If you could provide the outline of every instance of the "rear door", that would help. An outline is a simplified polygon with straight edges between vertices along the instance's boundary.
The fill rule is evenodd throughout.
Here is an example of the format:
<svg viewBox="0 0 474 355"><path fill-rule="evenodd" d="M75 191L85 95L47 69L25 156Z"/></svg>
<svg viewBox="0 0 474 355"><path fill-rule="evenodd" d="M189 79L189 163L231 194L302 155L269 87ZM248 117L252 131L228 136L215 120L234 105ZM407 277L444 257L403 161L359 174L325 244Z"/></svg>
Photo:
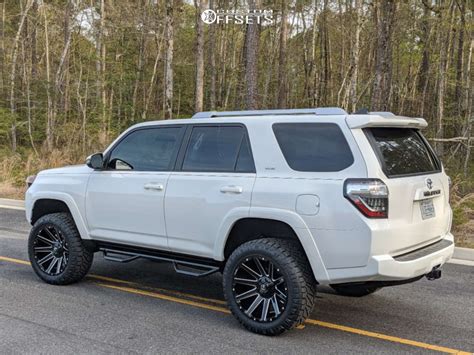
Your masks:
<svg viewBox="0 0 474 355"><path fill-rule="evenodd" d="M444 235L448 231L451 215L449 204L449 193L448 178L442 170L442 165L434 152L419 130L410 128L382 127L364 128L365 134L377 157L381 169L386 177L383 179L389 189L389 220L390 226L397 236L396 245L401 250L407 248L414 248L435 241Z"/></svg>
<svg viewBox="0 0 474 355"><path fill-rule="evenodd" d="M251 195L255 179L255 169L246 129L243 125L225 124L223 125L194 125L188 128L187 137L188 143L178 159L176 171L172 172L168 183L165 201L165 215L169 247L172 251L208 257L212 257L215 242L221 225L231 213L236 213L244 217L249 214Z"/></svg>

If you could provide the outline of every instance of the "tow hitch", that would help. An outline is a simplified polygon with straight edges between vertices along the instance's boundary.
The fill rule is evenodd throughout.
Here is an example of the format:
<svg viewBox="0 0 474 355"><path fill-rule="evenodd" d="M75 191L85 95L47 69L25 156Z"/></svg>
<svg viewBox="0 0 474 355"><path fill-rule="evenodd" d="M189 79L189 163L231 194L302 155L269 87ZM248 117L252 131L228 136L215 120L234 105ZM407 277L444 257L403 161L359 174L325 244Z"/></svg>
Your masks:
<svg viewBox="0 0 474 355"><path fill-rule="evenodd" d="M440 278L441 276L441 270L439 266L435 266L430 272L425 275L428 280L435 280Z"/></svg>

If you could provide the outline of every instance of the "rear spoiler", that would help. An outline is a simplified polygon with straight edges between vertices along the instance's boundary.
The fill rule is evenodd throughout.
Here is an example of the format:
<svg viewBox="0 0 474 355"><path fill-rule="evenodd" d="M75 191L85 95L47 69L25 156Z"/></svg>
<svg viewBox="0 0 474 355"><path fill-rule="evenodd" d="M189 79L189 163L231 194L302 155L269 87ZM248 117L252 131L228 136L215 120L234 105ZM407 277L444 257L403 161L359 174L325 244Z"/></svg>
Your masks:
<svg viewBox="0 0 474 355"><path fill-rule="evenodd" d="M347 125L352 129L358 128L377 127L394 127L417 128L424 128L428 125L425 119L421 118L407 117L401 116L397 116L390 112L371 112L367 114L357 114L347 115L346 118Z"/></svg>

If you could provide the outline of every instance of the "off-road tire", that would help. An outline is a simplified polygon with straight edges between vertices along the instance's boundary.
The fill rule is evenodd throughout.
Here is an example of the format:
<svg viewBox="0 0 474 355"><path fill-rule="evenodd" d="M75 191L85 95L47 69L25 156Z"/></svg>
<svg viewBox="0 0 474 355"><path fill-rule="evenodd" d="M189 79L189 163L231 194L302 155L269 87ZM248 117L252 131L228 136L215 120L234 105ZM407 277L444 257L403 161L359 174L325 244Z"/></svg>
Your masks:
<svg viewBox="0 0 474 355"><path fill-rule="evenodd" d="M338 295L340 295L350 297L361 297L366 296L372 294L376 292L381 289L379 287L363 285L331 285L331 286L335 291Z"/></svg>
<svg viewBox="0 0 474 355"><path fill-rule="evenodd" d="M29 258L34 271L42 280L49 284L58 285L65 285L77 282L84 278L91 266L93 261L93 251L87 248L84 244L80 236L72 217L67 213L54 213L43 216L37 220L30 232L28 246ZM40 230L46 226L52 226L60 231L68 245L68 261L63 271L57 275L50 275L41 269L33 251L35 239Z"/></svg>
<svg viewBox="0 0 474 355"><path fill-rule="evenodd" d="M298 242L286 239L264 238L246 242L233 251L226 263L223 274L223 283L224 293L228 306L232 313L243 326L252 332L264 335L278 335L303 323L313 309L316 293L316 282L304 251ZM234 282L234 274L239 266L247 259L255 256L266 258L278 267L287 287L287 293L286 306L279 316L272 321L261 322L254 320L247 316L236 301L236 295L233 290Z"/></svg>

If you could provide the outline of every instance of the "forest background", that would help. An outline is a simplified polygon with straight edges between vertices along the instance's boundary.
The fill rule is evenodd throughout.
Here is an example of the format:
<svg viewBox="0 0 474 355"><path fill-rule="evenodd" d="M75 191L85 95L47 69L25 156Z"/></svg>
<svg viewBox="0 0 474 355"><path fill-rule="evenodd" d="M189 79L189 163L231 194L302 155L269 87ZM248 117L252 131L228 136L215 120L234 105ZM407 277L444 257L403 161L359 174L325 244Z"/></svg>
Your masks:
<svg viewBox="0 0 474 355"><path fill-rule="evenodd" d="M473 2L468 0L278 0L274 1L256 0L3 0L0 6L0 197L22 198L25 190L25 177L42 169L83 162L87 155L102 150L124 129L135 123L147 120L186 118L198 111L337 106L352 112L364 108L374 111L391 111L397 114L427 118L429 126L424 132L439 155L452 179L451 200L454 211L454 231L458 245L474 247L474 165L472 157L473 135ZM200 13L209 8L218 11L237 11L272 10L273 23L203 23Z"/></svg>

